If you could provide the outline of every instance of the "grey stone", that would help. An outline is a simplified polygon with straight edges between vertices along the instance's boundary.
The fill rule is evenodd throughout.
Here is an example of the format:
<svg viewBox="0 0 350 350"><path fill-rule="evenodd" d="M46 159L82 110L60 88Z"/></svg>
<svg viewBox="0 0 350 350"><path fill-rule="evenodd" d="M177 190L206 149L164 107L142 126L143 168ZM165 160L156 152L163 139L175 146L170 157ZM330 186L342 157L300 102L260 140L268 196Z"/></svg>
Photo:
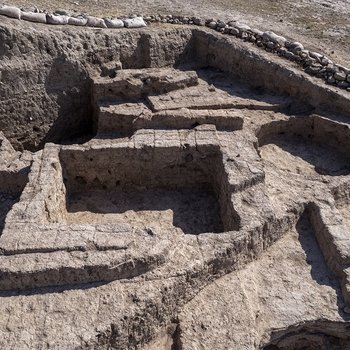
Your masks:
<svg viewBox="0 0 350 350"><path fill-rule="evenodd" d="M333 75L331 75L327 80L328 83L334 84L336 81Z"/></svg>
<svg viewBox="0 0 350 350"><path fill-rule="evenodd" d="M68 24L76 26L85 26L87 23L87 19L83 17L69 17L68 20Z"/></svg>
<svg viewBox="0 0 350 350"><path fill-rule="evenodd" d="M195 25L204 26L205 24L205 20L200 18L195 17L194 16L193 21Z"/></svg>
<svg viewBox="0 0 350 350"><path fill-rule="evenodd" d="M240 32L238 28L232 28L231 32L229 33L235 36L241 35L240 34Z"/></svg>
<svg viewBox="0 0 350 350"><path fill-rule="evenodd" d="M103 28L107 28L107 26L104 20L105 19L95 17L93 16L88 16L86 17L87 21L86 26L91 27Z"/></svg>
<svg viewBox="0 0 350 350"><path fill-rule="evenodd" d="M312 75L316 75L322 68L323 67L318 65L312 64L314 65L311 65L305 69L305 72Z"/></svg>
<svg viewBox="0 0 350 350"><path fill-rule="evenodd" d="M131 18L123 20L125 27L130 28L140 28L145 27L147 26L142 17L137 17L130 19Z"/></svg>
<svg viewBox="0 0 350 350"><path fill-rule="evenodd" d="M284 46L287 40L283 37L278 35L273 32L269 31L265 31L262 36L265 41L271 41L281 46Z"/></svg>
<svg viewBox="0 0 350 350"><path fill-rule="evenodd" d="M116 18L112 19L106 19L104 20L107 27L110 28L120 28L124 27L124 23L123 20Z"/></svg>
<svg viewBox="0 0 350 350"><path fill-rule="evenodd" d="M41 23L42 23L46 24L47 22L46 14L42 13L26 12L21 11L21 19L24 20L32 22Z"/></svg>
<svg viewBox="0 0 350 350"><path fill-rule="evenodd" d="M209 22L208 27L213 28L211 29L215 29L217 25L217 23L213 21L211 22Z"/></svg>
<svg viewBox="0 0 350 350"><path fill-rule="evenodd" d="M2 15L13 18L17 19L21 19L21 10L18 8L14 6L10 6L4 5L1 7L0 8L0 15Z"/></svg>
<svg viewBox="0 0 350 350"><path fill-rule="evenodd" d="M348 88L350 85L350 83L349 83L345 81L337 81L337 86L343 88Z"/></svg>
<svg viewBox="0 0 350 350"><path fill-rule="evenodd" d="M336 67L341 71L347 73L345 74L350 74L350 69L344 66L339 64L335 64L335 68Z"/></svg>
<svg viewBox="0 0 350 350"><path fill-rule="evenodd" d="M341 71L336 71L334 74L334 78L339 81L345 81L347 76L346 77L346 73Z"/></svg>
<svg viewBox="0 0 350 350"><path fill-rule="evenodd" d="M64 15L58 15L48 14L47 13L46 18L48 24L57 25L64 25L68 24L68 21L69 17Z"/></svg>
<svg viewBox="0 0 350 350"><path fill-rule="evenodd" d="M267 48L271 49L275 49L276 48L276 44L274 42L270 41L266 42L266 44Z"/></svg>
<svg viewBox="0 0 350 350"><path fill-rule="evenodd" d="M217 27L220 28L225 28L226 27L226 23L224 22L218 22Z"/></svg>

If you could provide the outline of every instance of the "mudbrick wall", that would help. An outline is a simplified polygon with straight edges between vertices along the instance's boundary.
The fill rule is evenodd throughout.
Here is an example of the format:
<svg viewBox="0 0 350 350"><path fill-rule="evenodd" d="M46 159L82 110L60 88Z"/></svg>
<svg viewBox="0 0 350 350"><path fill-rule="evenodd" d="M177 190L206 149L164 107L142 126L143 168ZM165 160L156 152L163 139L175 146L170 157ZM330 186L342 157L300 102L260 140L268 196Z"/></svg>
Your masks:
<svg viewBox="0 0 350 350"><path fill-rule="evenodd" d="M39 149L47 141L57 142L91 132L92 128L91 87L91 72L101 72L108 75L121 68L159 67L184 63L194 63L198 66L211 66L221 68L248 81L252 85L258 87L264 86L276 92L280 92L299 97L312 106L330 110L335 107L344 114L348 113L347 102L349 98L347 91L338 89L330 85L315 83L317 79L302 73L294 62L289 62L256 49L247 42L223 36L219 33L197 27L185 27L132 30L91 29L87 31L75 26L58 27L35 24L28 27L24 21L16 21L2 17L3 23L0 29L1 84L0 89L1 94L0 111L3 116L0 127L17 149Z"/></svg>
<svg viewBox="0 0 350 350"><path fill-rule="evenodd" d="M125 31L114 34L101 32L87 32L83 30L47 30L39 31L29 28L20 23L13 26L10 20L5 20L0 29L0 56L1 60L0 111L2 118L0 127L17 149L38 149L47 141L59 142L63 136L67 138L91 130L91 93L90 70L113 69L113 64L121 63L124 68L136 68L174 64L178 60L187 55L186 48L189 44L193 33L188 29L175 29L171 31L149 31L145 32Z"/></svg>
<svg viewBox="0 0 350 350"><path fill-rule="evenodd" d="M306 345L335 350L349 346L350 283L349 188L349 98L347 90L325 84L301 71L295 62L284 60L241 40L244 35L221 36L230 25L221 22L207 23L212 28L165 26L125 30L103 28L57 27L5 19L0 26L1 110L1 129L18 149L28 148L36 152L14 150L3 134L0 138L0 171L4 185L1 189L0 280L0 348L189 350L196 349L284 349ZM188 24L204 24L193 19L182 19ZM159 21L178 24L170 16ZM278 49L266 41L266 47L271 51ZM45 20L58 21L56 17L45 16Z"/></svg>

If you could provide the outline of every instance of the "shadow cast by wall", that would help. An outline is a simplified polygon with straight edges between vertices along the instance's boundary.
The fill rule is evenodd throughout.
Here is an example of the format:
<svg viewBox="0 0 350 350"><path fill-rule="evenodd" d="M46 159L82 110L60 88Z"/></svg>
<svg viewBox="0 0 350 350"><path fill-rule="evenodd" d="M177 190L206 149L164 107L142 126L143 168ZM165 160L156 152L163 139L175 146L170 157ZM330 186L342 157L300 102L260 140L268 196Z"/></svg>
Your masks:
<svg viewBox="0 0 350 350"><path fill-rule="evenodd" d="M135 219L134 215L147 226L148 217L156 216L162 219L171 215L173 226L180 228L186 234L198 234L210 232L216 233L223 232L224 230L220 214L220 209L218 201L214 193L203 190L184 190L178 191L154 190L156 191L132 192L120 192L108 193L103 191L72 194L68 199L67 207L68 213L78 213L86 212L94 214L93 217L99 214L121 214L117 217L122 221L128 220L123 214L130 213L131 220ZM170 209L171 213L166 214Z"/></svg>
<svg viewBox="0 0 350 350"><path fill-rule="evenodd" d="M350 320L350 315L343 312L344 302L342 292L338 281L328 266L326 262L323 254L317 241L315 233L309 218L309 213L307 209L302 215L297 224L296 227L300 243L306 255L306 262L310 265L311 269L310 273L313 280L317 282L318 284L328 286L336 290L338 310L340 316L345 320Z"/></svg>
<svg viewBox="0 0 350 350"><path fill-rule="evenodd" d="M76 139L80 139L85 140L86 136L92 135L92 120L91 97L91 80L88 72L82 63L78 61L72 60L62 53L53 62L45 82L45 89L48 96L56 101L57 109L57 114L45 137L37 148L43 148L44 144L48 142L61 143L69 143L69 140Z"/></svg>

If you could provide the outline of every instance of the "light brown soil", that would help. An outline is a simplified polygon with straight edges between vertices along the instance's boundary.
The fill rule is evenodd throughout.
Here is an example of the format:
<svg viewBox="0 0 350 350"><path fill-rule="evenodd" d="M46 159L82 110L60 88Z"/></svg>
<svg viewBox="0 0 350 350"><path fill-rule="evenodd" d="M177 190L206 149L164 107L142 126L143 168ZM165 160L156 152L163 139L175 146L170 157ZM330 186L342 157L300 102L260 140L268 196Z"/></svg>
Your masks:
<svg viewBox="0 0 350 350"><path fill-rule="evenodd" d="M218 203L213 194L202 191L157 191L109 193L96 192L87 192L77 194L72 197L68 208L67 219L68 223L97 223L102 224L119 222L129 224L134 228L156 227L156 229L161 231L172 230L176 227L186 234L196 234L208 232L222 232L223 229L219 213L219 208Z"/></svg>
<svg viewBox="0 0 350 350"><path fill-rule="evenodd" d="M318 174L334 176L339 175L347 175L349 172L348 161L344 156L328 147L315 143L306 141L298 137L294 138L285 136L282 138L277 138L272 142L262 147L261 152L262 157L270 162L280 169L296 174L309 175L313 176Z"/></svg>
<svg viewBox="0 0 350 350"><path fill-rule="evenodd" d="M249 0L218 0L214 2L207 0L195 0L190 2L181 0L174 0L155 1L147 0L141 1L133 0L127 1L105 0L101 1L91 0L71 0L57 1L37 0L33 2L25 0L6 0L7 3L25 7L34 4L40 8L52 11L62 9L102 16L119 16L133 13L146 15L159 13L164 14L178 14L191 16L195 15L208 18L234 19L263 30L272 30L303 43L309 48L323 52L336 62L349 64L350 41L348 39L350 35L350 3L346 0L331 1L327 0L304 0L300 1L266 0L257 1Z"/></svg>

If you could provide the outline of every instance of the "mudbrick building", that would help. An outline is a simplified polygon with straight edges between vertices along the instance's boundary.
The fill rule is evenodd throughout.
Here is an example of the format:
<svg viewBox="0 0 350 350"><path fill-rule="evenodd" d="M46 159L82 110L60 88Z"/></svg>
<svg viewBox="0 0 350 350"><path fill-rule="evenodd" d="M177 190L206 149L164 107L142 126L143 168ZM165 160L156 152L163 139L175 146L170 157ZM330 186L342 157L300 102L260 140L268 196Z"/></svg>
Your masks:
<svg viewBox="0 0 350 350"><path fill-rule="evenodd" d="M281 350L350 350L350 112L349 71L323 56L308 52L300 43L292 43L270 31L264 33L238 24L194 18L146 17L147 27L142 18L104 21L38 13L24 14L4 7L1 12L15 18L0 17L0 274L0 349L131 349L154 350L246 349Z"/></svg>

